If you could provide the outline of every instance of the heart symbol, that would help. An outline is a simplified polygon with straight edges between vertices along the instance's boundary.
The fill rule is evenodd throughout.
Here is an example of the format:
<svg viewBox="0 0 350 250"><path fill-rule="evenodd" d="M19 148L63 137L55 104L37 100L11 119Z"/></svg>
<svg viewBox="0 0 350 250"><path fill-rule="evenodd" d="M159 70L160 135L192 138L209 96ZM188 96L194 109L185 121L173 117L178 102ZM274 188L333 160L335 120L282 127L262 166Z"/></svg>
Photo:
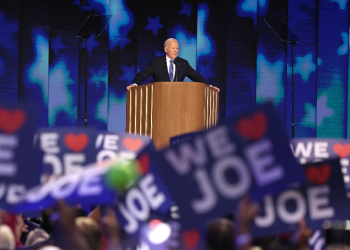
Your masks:
<svg viewBox="0 0 350 250"><path fill-rule="evenodd" d="M328 164L324 164L318 167L314 166L312 166L308 167L305 171L306 176L309 181L315 184L320 185L324 184L329 178L331 174L331 168Z"/></svg>
<svg viewBox="0 0 350 250"><path fill-rule="evenodd" d="M25 114L22 110L18 109L11 111L6 110L8 109L1 108L0 111L0 127L3 132L7 133L11 133L15 132L22 127L26 119L26 115Z"/></svg>
<svg viewBox="0 0 350 250"><path fill-rule="evenodd" d="M140 156L137 160L138 161L138 165L137 172L141 174L142 175L144 175L148 173L150 161L148 154L144 154Z"/></svg>
<svg viewBox="0 0 350 250"><path fill-rule="evenodd" d="M133 139L129 137L127 137L123 139L123 144L125 147L126 148L131 151L136 151L141 148L143 144L142 141L143 140L137 139Z"/></svg>
<svg viewBox="0 0 350 250"><path fill-rule="evenodd" d="M64 138L64 142L68 148L74 152L80 152L87 146L89 141L89 137L84 133L80 133L76 135L72 133L67 133Z"/></svg>
<svg viewBox="0 0 350 250"><path fill-rule="evenodd" d="M182 232L182 240L184 244L187 249L192 250L196 248L200 240L200 235L198 230L187 230Z"/></svg>
<svg viewBox="0 0 350 250"><path fill-rule="evenodd" d="M345 158L350 155L350 144L347 144L347 143L343 145L339 143L335 143L337 144L334 144L333 149L336 154L341 158Z"/></svg>
<svg viewBox="0 0 350 250"><path fill-rule="evenodd" d="M267 120L265 114L261 112L257 112L254 114L249 118L244 118L240 119L236 125L236 129L243 138L251 140L257 140L263 137L265 133L267 126Z"/></svg>

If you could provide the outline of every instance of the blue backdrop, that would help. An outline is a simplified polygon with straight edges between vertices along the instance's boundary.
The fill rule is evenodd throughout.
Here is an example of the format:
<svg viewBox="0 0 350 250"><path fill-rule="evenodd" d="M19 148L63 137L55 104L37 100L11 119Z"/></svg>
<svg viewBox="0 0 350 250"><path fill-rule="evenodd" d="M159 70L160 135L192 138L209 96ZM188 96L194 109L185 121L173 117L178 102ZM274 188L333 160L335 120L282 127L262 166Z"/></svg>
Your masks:
<svg viewBox="0 0 350 250"><path fill-rule="evenodd" d="M347 138L350 131L348 109L349 89L349 5L347 0L291 0L287 1L273 0L241 0L213 1L205 0L191 1L187 0L171 2L159 0L138 1L126 0L37 0L33 1L19 0L2 0L0 4L0 100L35 103L40 107L40 126L84 126L85 42L75 36L86 17L91 14L113 14L112 18L100 37L91 37L88 41L88 91L87 95L88 109L88 124L104 130L125 131L126 86L130 84L135 74L148 64L151 59L162 54L164 41L169 37L177 38L181 46L179 56L188 60L193 67L202 74L214 85L220 87L220 119L224 120L241 110L269 100L273 101L287 130L291 135L291 51L290 44L282 42L264 21L264 18L283 19L301 40L294 48L295 112L295 137L314 137Z"/></svg>

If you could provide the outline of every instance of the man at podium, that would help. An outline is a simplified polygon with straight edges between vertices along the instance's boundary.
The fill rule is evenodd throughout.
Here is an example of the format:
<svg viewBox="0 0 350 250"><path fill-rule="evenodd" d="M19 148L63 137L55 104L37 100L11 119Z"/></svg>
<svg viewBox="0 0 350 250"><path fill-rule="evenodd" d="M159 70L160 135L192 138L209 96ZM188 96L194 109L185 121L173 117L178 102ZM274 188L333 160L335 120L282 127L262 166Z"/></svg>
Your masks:
<svg viewBox="0 0 350 250"><path fill-rule="evenodd" d="M178 57L179 47L177 40L173 38L170 38L165 41L164 45L165 55L156 58L151 61L146 68L139 72L135 77L132 84L126 87L128 91L133 87L135 87L143 81L152 75L154 82L175 82L179 81L183 82L186 76L195 82L201 82L210 85L210 83L201 75L192 68L189 64L187 60ZM219 91L221 91L216 87L212 87Z"/></svg>

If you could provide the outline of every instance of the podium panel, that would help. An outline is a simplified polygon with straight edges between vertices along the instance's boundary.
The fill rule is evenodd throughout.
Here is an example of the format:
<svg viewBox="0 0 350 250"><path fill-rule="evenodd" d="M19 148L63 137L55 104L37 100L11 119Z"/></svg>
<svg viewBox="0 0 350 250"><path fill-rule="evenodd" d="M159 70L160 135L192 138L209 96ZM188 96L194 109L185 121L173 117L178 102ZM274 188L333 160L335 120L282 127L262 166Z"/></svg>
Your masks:
<svg viewBox="0 0 350 250"><path fill-rule="evenodd" d="M150 136L153 140L156 147L159 150L169 145L169 140L171 137L186 133L209 129L217 125L218 119L218 112L219 94L217 90L205 84L197 82L156 82L134 87L127 94L126 132L136 134Z"/></svg>

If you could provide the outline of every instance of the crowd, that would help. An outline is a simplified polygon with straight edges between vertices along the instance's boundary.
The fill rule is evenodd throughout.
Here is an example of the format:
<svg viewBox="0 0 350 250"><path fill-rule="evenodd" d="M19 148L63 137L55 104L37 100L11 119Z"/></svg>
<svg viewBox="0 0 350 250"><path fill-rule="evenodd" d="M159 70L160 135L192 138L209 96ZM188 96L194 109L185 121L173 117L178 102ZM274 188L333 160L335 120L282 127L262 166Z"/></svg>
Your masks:
<svg viewBox="0 0 350 250"><path fill-rule="evenodd" d="M57 250L61 249L88 250L114 250L121 249L120 244L121 238L119 223L112 208L102 212L99 206L95 207L88 215L81 207L70 207L62 201L58 201L55 209L43 209L41 218L24 218L20 215L14 215L3 212L1 213L0 240L0 250ZM299 229L291 236L282 235L256 240L252 240L249 232L249 228L254 218L259 213L259 204L252 202L246 197L241 200L237 209L232 216L217 218L207 223L205 239L206 241L206 250L259 250L263 249L274 250L286 250L293 249L304 250L308 249L308 240L311 235L311 231L307 226L305 221L300 221Z"/></svg>

